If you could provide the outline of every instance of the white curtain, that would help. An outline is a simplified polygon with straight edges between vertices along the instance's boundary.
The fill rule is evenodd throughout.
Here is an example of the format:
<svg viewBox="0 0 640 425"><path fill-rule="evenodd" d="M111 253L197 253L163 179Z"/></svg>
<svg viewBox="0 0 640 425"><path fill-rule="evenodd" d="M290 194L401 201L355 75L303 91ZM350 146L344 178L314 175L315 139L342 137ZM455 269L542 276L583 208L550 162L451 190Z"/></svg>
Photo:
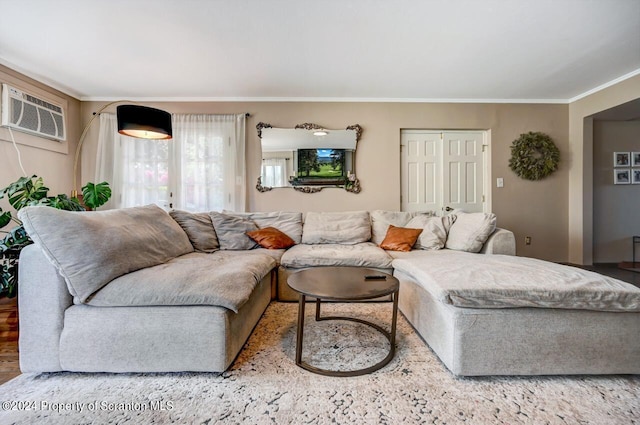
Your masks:
<svg viewBox="0 0 640 425"><path fill-rule="evenodd" d="M191 211L229 210L244 211L246 199L245 148L245 114L216 115L172 114L173 140L152 140L136 139L119 135L115 115L102 113L100 119L100 131L96 175L96 181L109 181L113 192L112 199L104 208L118 208L155 203L164 208L173 208Z"/></svg>
<svg viewBox="0 0 640 425"><path fill-rule="evenodd" d="M286 158L267 158L262 160L262 170L261 174L262 178L262 185L269 187L283 187L287 186L287 165Z"/></svg>

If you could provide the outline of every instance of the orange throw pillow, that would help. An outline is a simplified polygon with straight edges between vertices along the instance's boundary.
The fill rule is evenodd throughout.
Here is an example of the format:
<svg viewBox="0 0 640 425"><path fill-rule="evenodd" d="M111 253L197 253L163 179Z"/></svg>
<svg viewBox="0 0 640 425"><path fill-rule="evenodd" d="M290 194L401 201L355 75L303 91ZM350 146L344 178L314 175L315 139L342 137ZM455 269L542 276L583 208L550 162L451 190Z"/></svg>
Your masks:
<svg viewBox="0 0 640 425"><path fill-rule="evenodd" d="M386 235L380 246L382 248L386 250L399 251L411 251L412 247L416 242L423 229L405 228L389 225Z"/></svg>
<svg viewBox="0 0 640 425"><path fill-rule="evenodd" d="M246 232L246 234L263 248L272 249L285 249L295 245L295 241L286 234L279 230L273 227L266 227L255 231Z"/></svg>

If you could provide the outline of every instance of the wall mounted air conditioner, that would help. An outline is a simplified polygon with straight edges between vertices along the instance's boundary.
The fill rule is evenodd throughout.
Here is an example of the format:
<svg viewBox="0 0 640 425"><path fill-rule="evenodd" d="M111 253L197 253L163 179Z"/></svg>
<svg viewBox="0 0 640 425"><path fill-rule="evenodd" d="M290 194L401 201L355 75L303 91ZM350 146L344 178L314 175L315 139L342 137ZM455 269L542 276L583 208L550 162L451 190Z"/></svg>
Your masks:
<svg viewBox="0 0 640 425"><path fill-rule="evenodd" d="M65 117L65 112L62 106L54 103L39 96L33 95L4 83L2 84L1 115L1 124L16 130L55 140L62 141L66 140Z"/></svg>

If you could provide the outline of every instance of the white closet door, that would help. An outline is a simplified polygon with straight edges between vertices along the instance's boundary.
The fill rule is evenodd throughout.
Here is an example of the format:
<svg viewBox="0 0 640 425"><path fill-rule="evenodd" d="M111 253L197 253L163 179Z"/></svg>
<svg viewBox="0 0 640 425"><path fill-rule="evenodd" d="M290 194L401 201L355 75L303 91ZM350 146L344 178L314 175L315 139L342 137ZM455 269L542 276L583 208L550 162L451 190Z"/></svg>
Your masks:
<svg viewBox="0 0 640 425"><path fill-rule="evenodd" d="M406 211L434 211L439 214L445 214L457 208L470 212L488 211L485 193L485 169L486 165L484 149L486 142L486 132L451 132L427 130L403 130L401 134L401 210Z"/></svg>

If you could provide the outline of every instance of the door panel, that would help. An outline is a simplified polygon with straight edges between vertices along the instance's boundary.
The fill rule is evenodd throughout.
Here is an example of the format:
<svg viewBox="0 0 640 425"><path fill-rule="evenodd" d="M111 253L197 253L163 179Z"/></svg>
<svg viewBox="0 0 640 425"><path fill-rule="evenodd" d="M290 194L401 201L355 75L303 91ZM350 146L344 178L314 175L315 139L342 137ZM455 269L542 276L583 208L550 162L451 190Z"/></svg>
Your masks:
<svg viewBox="0 0 640 425"><path fill-rule="evenodd" d="M441 148L440 133L423 132L419 133L403 132L401 139L401 184L402 188L401 197L402 211L414 211L437 210L441 202Z"/></svg>
<svg viewBox="0 0 640 425"><path fill-rule="evenodd" d="M468 212L480 212L484 210L484 202L482 198L484 188L483 183L484 161L483 154L484 134L480 132L444 132L443 137L443 144L449 148L444 150L443 164L449 164L450 172L443 181L444 193L442 207L458 208Z"/></svg>

